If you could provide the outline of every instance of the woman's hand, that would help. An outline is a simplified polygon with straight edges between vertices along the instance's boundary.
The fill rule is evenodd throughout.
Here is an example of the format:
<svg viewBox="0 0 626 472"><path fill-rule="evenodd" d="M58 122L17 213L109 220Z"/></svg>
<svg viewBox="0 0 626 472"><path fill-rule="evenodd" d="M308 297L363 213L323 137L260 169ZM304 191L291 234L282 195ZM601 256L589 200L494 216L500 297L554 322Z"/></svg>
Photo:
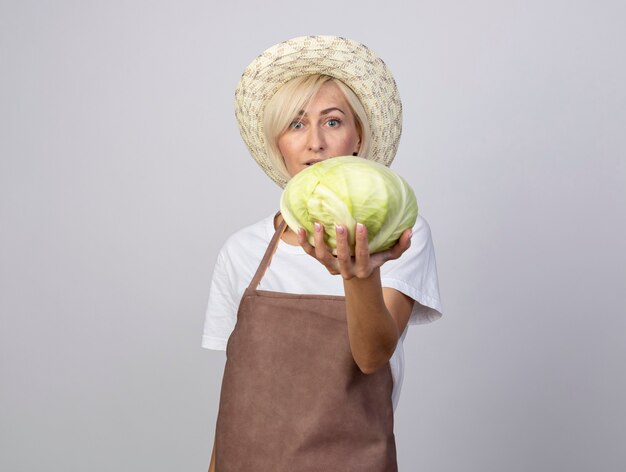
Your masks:
<svg viewBox="0 0 626 472"><path fill-rule="evenodd" d="M333 276L339 274L343 277L349 342L354 361L363 373L370 374L387 364L394 352L399 338L406 327L414 303L411 298L392 288L382 288L379 268L388 260L397 259L410 247L411 229L405 230L395 245L386 251L369 255L367 227L358 223L355 229L355 254L351 257L348 239L348 232L345 226L336 226L337 256L333 255L324 241L324 227L320 224L315 224L314 235L315 247L308 243L306 231L301 228L297 234L298 242L308 254L320 261Z"/></svg>
<svg viewBox="0 0 626 472"><path fill-rule="evenodd" d="M315 247L308 243L306 231L302 227L297 234L299 243L303 248L305 252L315 258L323 264L331 274L336 275L340 274L345 280L355 278L366 279L377 269L387 261L399 258L410 246L410 239L412 235L411 229L405 230L395 245L391 248L385 251L373 254L369 254L367 227L361 223L357 224L355 231L355 254L351 257L347 229L343 224L336 226L337 249L335 257L324 242L324 227L319 223L315 223L314 235Z"/></svg>

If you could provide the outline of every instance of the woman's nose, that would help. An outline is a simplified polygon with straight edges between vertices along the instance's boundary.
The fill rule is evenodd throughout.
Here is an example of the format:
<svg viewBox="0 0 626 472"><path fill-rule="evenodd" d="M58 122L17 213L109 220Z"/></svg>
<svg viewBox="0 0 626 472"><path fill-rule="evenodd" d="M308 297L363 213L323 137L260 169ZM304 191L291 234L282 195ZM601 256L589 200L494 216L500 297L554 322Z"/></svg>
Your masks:
<svg viewBox="0 0 626 472"><path fill-rule="evenodd" d="M323 131L316 127L311 127L309 131L308 138L308 149L312 151L316 152L324 150L326 144Z"/></svg>

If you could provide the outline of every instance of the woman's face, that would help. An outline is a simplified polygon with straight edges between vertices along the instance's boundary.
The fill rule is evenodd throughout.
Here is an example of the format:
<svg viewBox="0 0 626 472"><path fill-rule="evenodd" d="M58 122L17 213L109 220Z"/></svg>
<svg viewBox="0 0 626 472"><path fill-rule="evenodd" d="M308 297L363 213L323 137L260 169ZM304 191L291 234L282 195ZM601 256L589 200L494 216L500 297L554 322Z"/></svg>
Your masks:
<svg viewBox="0 0 626 472"><path fill-rule="evenodd" d="M335 83L326 82L309 102L302 113L294 119L289 128L277 140L278 147L284 159L288 173L291 177L314 163L337 156L351 155L359 150L360 140L354 116L344 95Z"/></svg>

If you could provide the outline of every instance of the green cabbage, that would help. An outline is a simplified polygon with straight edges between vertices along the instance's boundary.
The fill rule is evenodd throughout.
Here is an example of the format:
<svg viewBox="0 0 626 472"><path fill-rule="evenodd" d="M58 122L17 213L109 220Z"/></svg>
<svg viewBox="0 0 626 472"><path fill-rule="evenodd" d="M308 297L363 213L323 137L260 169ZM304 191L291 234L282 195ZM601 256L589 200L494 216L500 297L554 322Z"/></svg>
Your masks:
<svg viewBox="0 0 626 472"><path fill-rule="evenodd" d="M412 228L416 221L418 210L416 199L412 190L402 178L384 165L358 157L346 156L327 159L315 164L295 175L285 187L280 200L280 207L283 217L290 228L296 233L300 227L306 229L309 243L314 245L313 231L315 222L321 223L325 230L324 238L327 245L336 253L336 240L335 225L343 225L348 229L351 252L354 253L356 223L362 223L367 227L370 254L386 250L395 244L404 230Z"/></svg>

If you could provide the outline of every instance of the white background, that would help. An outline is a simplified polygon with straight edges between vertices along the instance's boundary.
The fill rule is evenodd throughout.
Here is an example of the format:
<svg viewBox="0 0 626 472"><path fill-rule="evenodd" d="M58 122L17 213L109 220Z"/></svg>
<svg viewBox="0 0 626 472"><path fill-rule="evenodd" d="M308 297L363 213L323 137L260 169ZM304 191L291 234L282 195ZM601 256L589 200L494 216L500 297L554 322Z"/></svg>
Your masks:
<svg viewBox="0 0 626 472"><path fill-rule="evenodd" d="M231 232L276 210L280 191L256 166L239 137L233 110L233 91L243 69L262 50L284 39L309 34L336 34L361 41L382 56L395 75L404 103L404 133L393 168L411 182L435 238L445 316L433 325L411 328L406 342L407 372L396 424L400 470L437 472L626 471L626 163L626 27L626 4L621 1L344 1L340 2L78 1L0 1L0 469L4 471L182 471L207 470L225 354L201 350L200 339L212 267L219 247Z"/></svg>

